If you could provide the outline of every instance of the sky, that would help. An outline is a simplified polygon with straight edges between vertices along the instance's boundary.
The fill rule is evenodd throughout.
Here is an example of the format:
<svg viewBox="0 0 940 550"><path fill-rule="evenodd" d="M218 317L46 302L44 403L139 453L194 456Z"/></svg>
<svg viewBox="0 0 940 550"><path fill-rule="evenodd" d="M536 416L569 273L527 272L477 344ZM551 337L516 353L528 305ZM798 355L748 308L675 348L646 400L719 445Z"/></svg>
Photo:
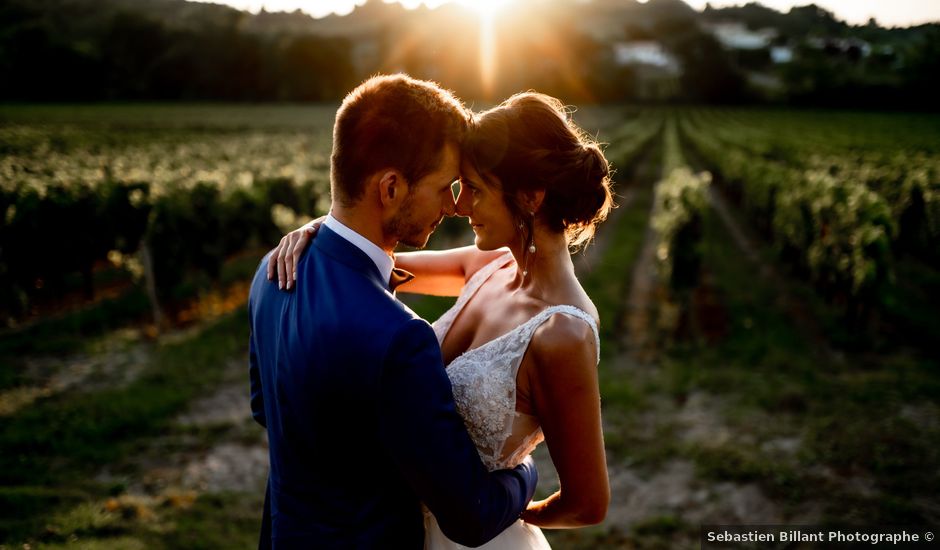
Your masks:
<svg viewBox="0 0 940 550"><path fill-rule="evenodd" d="M840 18L854 24L863 24L871 17L875 17L882 26L905 26L933 21L940 22L940 0L759 0L762 4L784 12L793 6L814 3L833 12ZM353 10L355 5L364 3L364 0L199 0L226 4L242 9L257 12L263 7L269 11L292 11L298 8L315 17L320 17L333 13L345 14ZM461 1L467 4L479 3L471 0L396 0L411 9L423 3L432 7L451 1ZM746 0L710 0L714 7L745 4ZM695 9L702 9L708 0L684 0Z"/></svg>

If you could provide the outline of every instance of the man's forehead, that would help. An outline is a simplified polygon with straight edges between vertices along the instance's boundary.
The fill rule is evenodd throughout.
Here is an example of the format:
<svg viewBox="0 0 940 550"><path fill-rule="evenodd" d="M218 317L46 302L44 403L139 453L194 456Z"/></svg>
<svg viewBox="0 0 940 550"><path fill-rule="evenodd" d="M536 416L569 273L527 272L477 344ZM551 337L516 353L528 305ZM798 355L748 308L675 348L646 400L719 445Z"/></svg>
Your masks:
<svg viewBox="0 0 940 550"><path fill-rule="evenodd" d="M443 147L443 154L441 158L440 171L443 172L458 174L461 164L461 156L459 148L455 145L447 143Z"/></svg>

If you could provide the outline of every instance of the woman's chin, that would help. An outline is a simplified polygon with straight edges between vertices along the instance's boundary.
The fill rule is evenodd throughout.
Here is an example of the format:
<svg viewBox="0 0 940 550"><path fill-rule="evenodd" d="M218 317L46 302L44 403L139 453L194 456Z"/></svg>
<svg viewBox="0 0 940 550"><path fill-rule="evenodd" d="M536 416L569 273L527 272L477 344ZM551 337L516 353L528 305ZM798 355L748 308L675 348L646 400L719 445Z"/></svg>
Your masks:
<svg viewBox="0 0 940 550"><path fill-rule="evenodd" d="M488 246L487 240L476 233L474 241L475 246L480 250L486 251L487 250L491 250L492 248Z"/></svg>

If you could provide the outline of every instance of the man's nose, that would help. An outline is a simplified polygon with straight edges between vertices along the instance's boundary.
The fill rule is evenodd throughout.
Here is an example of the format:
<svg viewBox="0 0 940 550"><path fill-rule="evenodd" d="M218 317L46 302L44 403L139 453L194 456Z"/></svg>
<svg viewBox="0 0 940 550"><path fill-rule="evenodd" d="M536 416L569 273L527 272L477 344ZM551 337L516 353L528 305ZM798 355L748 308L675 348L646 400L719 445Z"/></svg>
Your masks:
<svg viewBox="0 0 940 550"><path fill-rule="evenodd" d="M447 198L444 199L443 204L443 211L446 216L451 217L455 215L456 204L454 198L452 194L448 194Z"/></svg>

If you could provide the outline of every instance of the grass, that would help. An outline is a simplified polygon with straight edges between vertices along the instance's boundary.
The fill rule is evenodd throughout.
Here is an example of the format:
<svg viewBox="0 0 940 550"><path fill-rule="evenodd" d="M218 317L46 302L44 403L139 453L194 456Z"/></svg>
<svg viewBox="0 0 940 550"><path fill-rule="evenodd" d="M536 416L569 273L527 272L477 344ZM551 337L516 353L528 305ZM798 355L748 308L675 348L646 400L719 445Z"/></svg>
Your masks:
<svg viewBox="0 0 940 550"><path fill-rule="evenodd" d="M0 358L5 357L9 359L21 354L60 354L80 350L90 337L94 337L127 325L129 322L146 317L151 311L149 302L143 288L133 288L119 297L105 299L90 306L53 318L49 318L36 322L25 328L4 331L0 336ZM0 374L0 390L15 385L13 378Z"/></svg>
<svg viewBox="0 0 940 550"><path fill-rule="evenodd" d="M261 513L263 506L263 494L251 495L231 493L205 495L196 500L192 508L172 515L175 524L173 529L152 537L150 548L184 548L188 549L253 548L257 546Z"/></svg>
<svg viewBox="0 0 940 550"><path fill-rule="evenodd" d="M43 400L5 421L0 428L0 484L5 488L0 494L0 510L4 510L0 524L0 539L16 536L28 536L40 527L50 508L55 509L84 500L90 495L106 493L108 489L88 480L88 476L104 465L115 462L131 453L140 442L166 432L170 421L188 401L212 387L222 378L225 363L235 356L246 353L248 332L246 311L241 309L177 342L156 345L150 362L141 376L127 386L90 392L73 391ZM54 492L46 492L46 487L57 487Z"/></svg>
<svg viewBox="0 0 940 550"><path fill-rule="evenodd" d="M92 550L118 549L125 550L141 549L154 550L185 548L186 549L253 548L257 546L263 495L249 495L238 493L220 493L200 496L184 495L154 499L138 497L126 497L84 502L53 516L46 526L42 539L31 544L32 548L42 549L81 548Z"/></svg>

